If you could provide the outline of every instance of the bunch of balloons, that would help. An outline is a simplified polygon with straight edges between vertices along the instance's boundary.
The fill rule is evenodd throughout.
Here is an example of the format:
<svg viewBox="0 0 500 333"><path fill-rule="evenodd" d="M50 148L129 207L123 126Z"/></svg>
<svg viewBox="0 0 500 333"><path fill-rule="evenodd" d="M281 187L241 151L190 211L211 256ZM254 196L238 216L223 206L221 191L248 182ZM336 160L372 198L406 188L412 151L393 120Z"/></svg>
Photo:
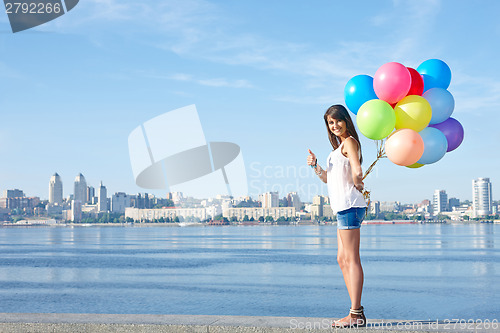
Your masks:
<svg viewBox="0 0 500 333"><path fill-rule="evenodd" d="M416 70L396 62L390 62L383 65L377 70L373 78L367 75L357 75L350 79L345 86L344 95L346 104L350 111L356 115L358 128L363 135L370 139L377 140L387 139L385 143L385 151L388 158L395 164L415 168L439 161L446 153L456 149L463 142L464 131L462 125L455 119L450 117L454 109L455 104L453 96L447 89L451 81L451 71L448 65L440 59L429 59L420 64Z"/></svg>

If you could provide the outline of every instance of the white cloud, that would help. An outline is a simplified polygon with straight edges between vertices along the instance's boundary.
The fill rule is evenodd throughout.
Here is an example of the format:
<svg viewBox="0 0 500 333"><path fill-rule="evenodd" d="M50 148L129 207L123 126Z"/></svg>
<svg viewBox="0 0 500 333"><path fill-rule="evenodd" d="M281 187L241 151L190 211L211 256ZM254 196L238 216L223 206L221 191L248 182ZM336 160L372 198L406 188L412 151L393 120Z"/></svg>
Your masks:
<svg viewBox="0 0 500 333"><path fill-rule="evenodd" d="M253 88L253 86L246 80L229 80L222 78L216 78L212 79L206 79L196 80L195 82L201 85L209 86L214 87L222 87L243 88Z"/></svg>
<svg viewBox="0 0 500 333"><path fill-rule="evenodd" d="M452 83L449 89L455 99L455 111L476 114L481 114L485 112L491 112L491 110L498 110L500 107L500 81L487 77L470 74L458 71L452 76Z"/></svg>
<svg viewBox="0 0 500 333"><path fill-rule="evenodd" d="M442 44L427 44L428 36L434 30L442 8L441 0L430 0L417 2L394 0L393 6L374 14L370 22L373 28L387 33L384 38L337 40L327 48L318 49L316 45L275 39L250 31L241 31L235 21L216 4L201 0L188 0L180 2L173 0L141 3L113 0L89 0L79 4L79 8L89 14L73 24L83 26L111 21L124 23L122 34L126 35L132 27L137 30L154 28L154 41L141 41L150 45L179 55L184 58L195 59L232 66L245 66L265 72L276 71L295 76L299 85L304 88L303 98L296 95L273 97L276 100L318 104L332 99L328 91L343 91L343 87L349 78L359 74L374 75L377 68L388 61L399 61L410 67L417 67L419 63L433 54L441 54ZM474 110L487 107L499 107L498 81L486 78L476 79L464 74L454 75L454 86L458 87L456 98L460 100L459 110ZM147 74L151 77L194 83L205 86L216 87L255 88L248 80L222 77L208 78L198 78L186 73L179 73L164 76ZM467 80L467 89L460 90L461 81ZM316 90L313 97L306 92Z"/></svg>
<svg viewBox="0 0 500 333"><path fill-rule="evenodd" d="M277 96L272 98L272 100L288 103L294 104L327 105L331 105L332 101L339 100L339 96L328 95L312 96L311 95L303 96L293 95L295 96Z"/></svg>
<svg viewBox="0 0 500 333"><path fill-rule="evenodd" d="M192 75L181 73L176 73L178 74L173 74L167 77L163 77L163 78L167 78L172 80L183 81L193 81L193 79Z"/></svg>
<svg viewBox="0 0 500 333"><path fill-rule="evenodd" d="M246 66L263 70L274 70L314 78L320 81L332 77L345 80L355 75L360 71L369 71L373 74L377 67L386 62L389 52L391 57L403 60L414 55L417 47L416 41L421 35L426 33L425 28L430 26L433 16L437 15L439 2L430 0L416 4L396 1L392 12L379 14L389 18L386 22L380 19L377 24L381 26L395 24L399 29L393 29L397 42L368 40L338 40L328 49L318 52L317 46L305 43L295 43L285 40L276 40L253 32L241 31L232 17L215 4L202 0L133 2L114 0L88 0L79 4L80 15L73 15L72 21L66 19L64 24L72 24L76 27L96 26L110 22L121 23L119 33L128 37L138 31L147 31L152 41L145 40L141 42L166 50L187 58L198 59L234 66ZM224 85L221 81L209 81L205 84ZM398 18L398 9L406 14ZM95 42L99 44L99 38L91 35ZM238 84L245 86L244 82Z"/></svg>
<svg viewBox="0 0 500 333"><path fill-rule="evenodd" d="M162 79L172 80L185 82L189 82L205 86L214 87L242 88L255 88L249 81L242 79L233 79L233 80L225 78L197 78L190 74L182 73L178 73L166 75L146 72L142 72L138 72L138 74L149 78Z"/></svg>

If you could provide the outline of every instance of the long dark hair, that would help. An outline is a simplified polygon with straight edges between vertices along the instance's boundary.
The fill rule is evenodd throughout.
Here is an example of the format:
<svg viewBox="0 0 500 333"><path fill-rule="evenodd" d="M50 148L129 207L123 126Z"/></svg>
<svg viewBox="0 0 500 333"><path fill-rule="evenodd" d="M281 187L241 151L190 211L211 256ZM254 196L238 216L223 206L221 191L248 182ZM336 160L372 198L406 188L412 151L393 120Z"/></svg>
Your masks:
<svg viewBox="0 0 500 333"><path fill-rule="evenodd" d="M349 136L354 137L358 143L359 147L360 157L360 164L363 160L361 150L361 144L357 133L351 118L346 108L342 105L333 105L327 109L324 115L324 119L327 129L329 140L334 150L340 146L341 140L330 131L327 118L330 117L337 120L341 120L345 121L346 125L346 130Z"/></svg>

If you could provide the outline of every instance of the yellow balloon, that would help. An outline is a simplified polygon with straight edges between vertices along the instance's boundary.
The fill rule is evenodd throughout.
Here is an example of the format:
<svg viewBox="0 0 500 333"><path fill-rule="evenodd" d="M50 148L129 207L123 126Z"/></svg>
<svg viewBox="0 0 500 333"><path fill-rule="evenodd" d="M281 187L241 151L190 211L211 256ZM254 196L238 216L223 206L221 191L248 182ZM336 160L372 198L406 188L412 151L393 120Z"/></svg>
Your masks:
<svg viewBox="0 0 500 333"><path fill-rule="evenodd" d="M417 162L415 163L406 167L411 168L419 168L425 165L423 164L421 164Z"/></svg>
<svg viewBox="0 0 500 333"><path fill-rule="evenodd" d="M398 129L407 128L412 129L417 132L419 132L425 128L429 123L432 117L432 109L429 103L424 97L416 95L409 95L399 101L396 105L394 109L396 117L396 121L395 128Z"/></svg>

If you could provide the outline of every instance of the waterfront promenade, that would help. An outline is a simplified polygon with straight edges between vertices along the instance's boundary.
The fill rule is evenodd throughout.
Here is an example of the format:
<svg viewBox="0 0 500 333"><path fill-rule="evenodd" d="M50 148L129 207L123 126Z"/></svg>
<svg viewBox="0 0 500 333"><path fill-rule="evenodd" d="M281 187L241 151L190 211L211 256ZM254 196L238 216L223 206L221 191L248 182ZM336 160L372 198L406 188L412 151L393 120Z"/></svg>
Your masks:
<svg viewBox="0 0 500 333"><path fill-rule="evenodd" d="M146 332L150 333L163 332L211 332L236 332L240 333L253 332L271 332L275 333L288 332L322 332L326 331L335 332L401 332L464 333L481 332L488 333L499 332L498 323L474 323L458 322L451 320L378 320L368 319L367 328L351 330L331 328L332 318L280 317L250 316L183 315L107 314L57 314L53 313L41 314L15 313L0 313L0 332L12 333L23 332L98 332Z"/></svg>
<svg viewBox="0 0 500 333"><path fill-rule="evenodd" d="M91 227L85 228L0 228L0 242L2 246L0 265L2 292L0 311L0 332L270 332L331 331L330 322L347 312L349 301L342 276L335 262L336 227L307 226L280 226L165 228ZM395 225L366 225L363 230L364 269L367 275L364 301L369 331L444 332L500 332L499 328L469 322L488 319L498 325L498 273L500 269L497 253L500 242L497 224L478 223L462 225L435 224ZM457 323L453 318L463 319Z"/></svg>

